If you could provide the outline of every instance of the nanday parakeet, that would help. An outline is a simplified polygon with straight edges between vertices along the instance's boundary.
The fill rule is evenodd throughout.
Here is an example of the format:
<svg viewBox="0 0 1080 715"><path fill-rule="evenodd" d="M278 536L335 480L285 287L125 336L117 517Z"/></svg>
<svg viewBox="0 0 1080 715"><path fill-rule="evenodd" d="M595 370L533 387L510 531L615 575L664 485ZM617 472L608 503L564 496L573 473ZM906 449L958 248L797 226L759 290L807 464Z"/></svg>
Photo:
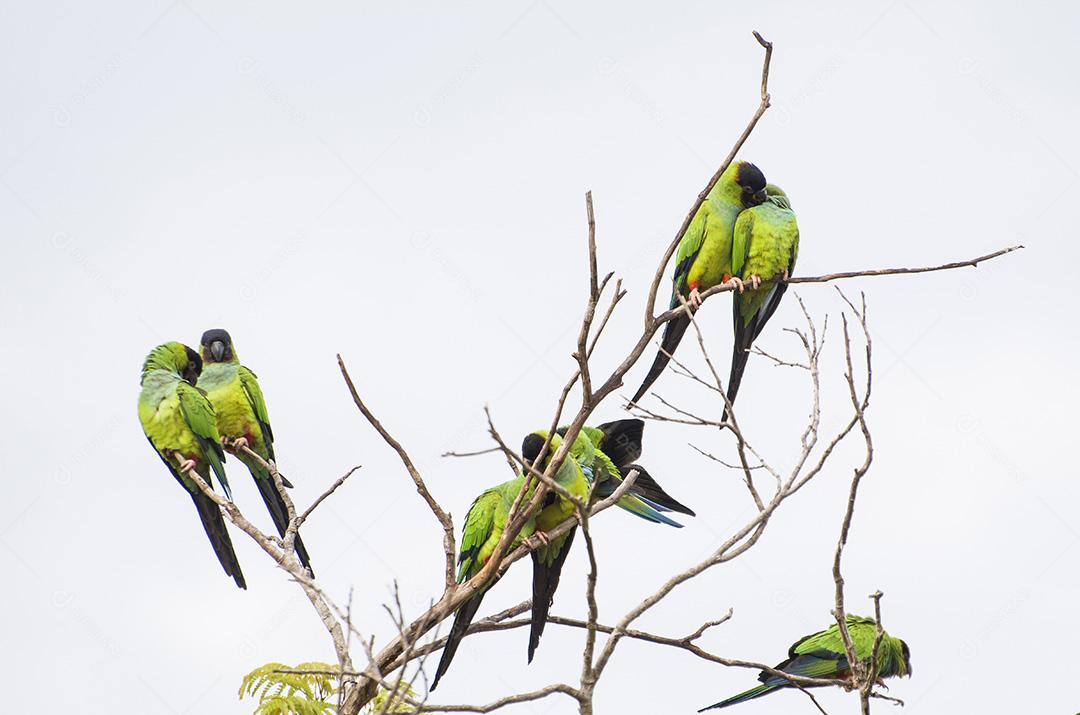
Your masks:
<svg viewBox="0 0 1080 715"><path fill-rule="evenodd" d="M274 438L264 397L254 372L239 362L231 336L223 328L205 331L201 339L201 354L203 369L198 381L198 387L204 390L214 408L218 433L235 444L244 444L266 461L275 461ZM284 536L288 523L287 508L267 468L237 448L235 455L248 469L270 514L279 535ZM302 565L312 574L309 555L299 533L295 540L296 554ZM286 487L293 486L282 478Z"/></svg>
<svg viewBox="0 0 1080 715"><path fill-rule="evenodd" d="M523 471L518 477L483 492L473 503L466 517L459 553L458 583L465 583L483 569L502 536L509 519L509 512L514 500L526 481ZM494 580L458 608L430 689L434 690L449 666L487 590L494 586ZM566 509L567 500L553 492L523 526L511 543L510 551L539 530L552 528L566 519L573 511L573 505ZM584 499L588 489L580 468L568 454L555 476L555 481L572 493ZM527 460L534 461L544 440L534 448L531 434L526 438L523 453ZM561 437L554 435L542 465L537 465L536 469L543 470L561 443ZM535 483L523 498L521 504L525 505L535 492ZM558 550L546 552L545 559L558 558Z"/></svg>
<svg viewBox="0 0 1080 715"><path fill-rule="evenodd" d="M676 262L673 279L672 309L680 305L679 295L696 308L700 305L699 293L717 285L734 280L738 286L742 284L732 269L732 246L734 230L740 213L766 200L766 180L760 169L747 161L734 161L723 173L695 214L680 240L676 254ZM660 350L642 384L630 402L635 404L662 373L691 322L687 315L681 314L665 324Z"/></svg>
<svg viewBox="0 0 1080 715"><path fill-rule="evenodd" d="M234 579L237 587L247 588L219 507L197 487L187 474L193 469L208 484L212 484L210 476L212 470L226 495L232 499L223 465L224 455L216 425L213 407L202 391L194 386L203 367L198 353L178 342L170 342L158 346L151 351L143 364L138 409L140 423L150 443L178 483L189 493L200 516L204 529L225 572Z"/></svg>
<svg viewBox="0 0 1080 715"><path fill-rule="evenodd" d="M826 630L804 637L791 646L787 659L774 668L792 675L811 678L844 679L850 677L850 670L838 624L833 623ZM878 650L878 678L910 676L912 671L909 647L905 642L885 632ZM871 618L849 615L846 621L856 656L869 664L876 636L876 621ZM757 698L777 690L794 686L784 678L762 671L759 676L761 685L702 709L697 712L725 707Z"/></svg>
<svg viewBox="0 0 1080 715"><path fill-rule="evenodd" d="M787 195L775 185L766 186L768 197L766 201L741 213L736 222L734 233L732 267L734 274L748 284L746 291L734 295L733 306L734 340L731 367L727 390L728 403L734 403L753 343L778 306L788 284L771 282L776 279L789 277L794 270L799 244L799 229Z"/></svg>
<svg viewBox="0 0 1080 715"><path fill-rule="evenodd" d="M531 552L533 571L531 622L527 661L531 662L545 626L548 612L576 531L576 526L565 533ZM536 528L538 532L545 533L572 516L575 511L574 503L556 492L551 490L536 517ZM575 442L554 479L571 494L584 502L588 497L590 485L574 453ZM547 438L547 430L538 430L524 438L521 455L530 465L536 461ZM537 469L545 468L561 441L563 436L556 433L543 462ZM578 439L588 442L579 431Z"/></svg>
<svg viewBox="0 0 1080 715"><path fill-rule="evenodd" d="M676 511L693 516L694 512L667 494L641 466L631 463L641 455L641 442L644 423L638 419L626 419L603 424L598 427L583 426L570 449L570 456L580 466L588 488L596 481L595 499L611 496L631 469L638 470L638 475L628 491L617 503L620 508L649 521L681 528L681 524L665 516L662 512ZM534 561L532 617L528 657L530 663L546 624L548 614L575 531L576 526L559 539L531 553ZM523 446L523 455L528 462L534 460L543 444L545 432L539 431L527 437ZM569 510L554 521L558 524L574 512L572 505L563 498ZM558 429L558 436L565 436L567 427ZM542 526L538 518L538 528L548 529L552 527Z"/></svg>

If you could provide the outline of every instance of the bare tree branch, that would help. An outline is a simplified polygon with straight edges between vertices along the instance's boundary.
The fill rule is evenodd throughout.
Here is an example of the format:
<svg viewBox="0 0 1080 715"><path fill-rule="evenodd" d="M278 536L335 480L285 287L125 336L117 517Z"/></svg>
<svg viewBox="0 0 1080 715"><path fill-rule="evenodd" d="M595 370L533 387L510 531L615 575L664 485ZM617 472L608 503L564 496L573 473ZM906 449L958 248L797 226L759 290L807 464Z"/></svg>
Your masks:
<svg viewBox="0 0 1080 715"><path fill-rule="evenodd" d="M298 583L315 609L328 632L334 645L340 666L343 671L351 671L353 667L346 641L340 622L333 615L330 604L296 557L294 549L279 550L273 539L253 525L233 502L216 493L194 469L187 474L200 490L224 511L226 517L254 541L283 569ZM275 469L273 473L280 492L285 492L280 476ZM291 520L295 520L295 513L287 494L285 494L286 503L289 507ZM287 547L292 547L291 542L286 541ZM290 525L294 535L296 529Z"/></svg>
<svg viewBox="0 0 1080 715"><path fill-rule="evenodd" d="M322 502L330 496L354 473L362 467L358 465L348 470L345 474L336 480L331 486L315 499L313 503L303 512L296 518L296 528L302 525Z"/></svg>
<svg viewBox="0 0 1080 715"><path fill-rule="evenodd" d="M443 530L443 549L445 557L445 582L447 589L455 584L455 571L454 566L456 555L454 529L451 517L442 508L430 493L422 477L404 448L383 426L361 399L348 372L341 356L337 355L339 368L355 404L363 415L384 440L398 455L415 485L416 489L440 524Z"/></svg>
<svg viewBox="0 0 1080 715"><path fill-rule="evenodd" d="M785 283L789 285L797 284L822 283L860 277L872 277L890 275L905 275L950 270L966 267L976 267L981 263L1023 249L1024 245L1017 245L997 250L975 258L924 267L900 267L840 272L815 276L791 276L785 279L781 276L769 281L764 281L761 285ZM701 292L700 296L702 300L716 294L736 290L736 285L724 283ZM685 310L680 306L662 314L658 319L666 321Z"/></svg>
<svg viewBox="0 0 1080 715"><path fill-rule="evenodd" d="M664 275L667 264L671 259L691 222L710 192L727 169L770 105L770 96L768 92L768 81L773 45L755 31L752 35L765 50L761 79L760 102L750 121L725 158L696 199L665 252L652 281L646 302L645 315L646 332L657 320L652 316L659 287Z"/></svg>

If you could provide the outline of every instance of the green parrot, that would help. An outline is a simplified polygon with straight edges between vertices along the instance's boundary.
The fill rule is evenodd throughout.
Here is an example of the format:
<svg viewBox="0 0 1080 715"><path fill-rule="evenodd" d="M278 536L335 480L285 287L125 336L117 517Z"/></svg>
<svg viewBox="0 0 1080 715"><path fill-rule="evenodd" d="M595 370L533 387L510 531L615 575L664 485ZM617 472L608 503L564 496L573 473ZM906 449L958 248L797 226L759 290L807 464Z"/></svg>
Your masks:
<svg viewBox="0 0 1080 715"><path fill-rule="evenodd" d="M143 364L138 409L140 422L147 438L172 475L189 493L200 516L204 529L225 572L233 578L238 587L246 589L246 584L219 507L197 487L188 475L193 470L209 484L211 470L227 496L231 500L231 493L223 467L224 454L216 425L213 407L203 392L194 386L202 368L202 361L194 350L178 342L169 342L153 348Z"/></svg>
<svg viewBox="0 0 1080 715"><path fill-rule="evenodd" d="M466 517L459 554L458 582L463 584L482 570L500 539L507 524L512 503L525 482L525 476L523 471L518 477L483 492L473 503ZM449 666L487 590L494 586L495 581L490 581L484 589L458 608L430 689L434 690ZM511 550L535 533L553 528L573 513L573 504L553 491L541 507L525 524L511 542ZM580 467L572 457L567 456L555 476L555 481L569 491L583 499L587 496L588 486ZM533 463L547 437L534 434L526 437L523 447L523 457ZM548 562L559 557L558 545L566 541L561 537L552 542L541 536L547 545L542 548ZM543 470L561 443L561 437L553 435L544 463L536 468ZM525 505L536 489L532 485L522 500Z"/></svg>
<svg viewBox="0 0 1080 715"><path fill-rule="evenodd" d="M680 240L676 254L671 309L680 306L680 295L696 309L701 305L700 293L716 285L733 281L741 290L742 282L732 267L732 247L734 230L740 214L766 200L766 180L760 169L747 161L734 161L724 172L696 213ZM681 314L665 324L661 347L644 381L630 402L635 404L658 378L665 368L691 321L687 315Z"/></svg>
<svg viewBox="0 0 1080 715"><path fill-rule="evenodd" d="M533 572L531 622L527 662L531 662L545 626L548 614L577 526L532 552ZM589 440L579 433L556 477L556 482L565 487L567 491L583 501L589 497L590 483L574 453L581 443L589 444ZM553 491L548 496L536 518L537 531L544 534L573 515L575 511L574 503ZM523 442L522 456L529 463L535 462L547 438L547 430L539 430L526 436ZM556 433L544 461L544 468L557 447L556 440L561 444L562 436Z"/></svg>
<svg viewBox="0 0 1080 715"><path fill-rule="evenodd" d="M798 253L799 233L795 215L786 194L777 186L770 184L766 188L768 196L766 201L741 213L735 225L732 259L733 273L749 285L747 290L734 296L733 305L734 340L730 375L727 390L728 402L734 403L753 342L776 310L787 287L787 283L769 283L777 278L787 278L793 272Z"/></svg>
<svg viewBox="0 0 1080 715"><path fill-rule="evenodd" d="M792 675L811 678L823 678L844 679L850 677L850 670L838 624L834 623L825 630L802 638L790 648L787 660L777 665L775 669ZM912 671L909 648L905 642L884 633L878 652L878 677L910 676ZM847 615L847 627L857 656L869 664L876 636L876 621L871 618ZM720 708L757 698L779 689L794 686L784 678L762 671L758 678L763 684L698 711Z"/></svg>
<svg viewBox="0 0 1080 715"><path fill-rule="evenodd" d="M264 398L255 373L239 363L230 334L221 328L205 331L201 339L201 357L205 366L198 380L198 387L204 391L214 408L218 432L233 443L245 445L266 461L274 461L273 435ZM288 523L287 508L267 469L258 462L237 449L236 456L249 470L279 534L284 536ZM314 576L306 548L298 533L295 540L296 554L302 565ZM283 478L285 487L293 486Z"/></svg>
<svg viewBox="0 0 1080 715"><path fill-rule="evenodd" d="M641 443L644 421L637 419L627 419L603 424L598 427L583 426L571 447L570 455L581 469L588 488L597 483L593 498L600 499L613 493L632 468L639 472L630 489L617 503L619 507L646 520L681 528L681 524L665 516L662 512L675 511L692 516L694 512L667 494L641 466L631 463L642 453ZM533 552L533 590L532 613L528 658L531 662L547 622L547 617L576 528L556 541ZM534 460L547 433L540 431L527 437L523 446L523 456L530 461ZM568 502L569 512L555 519L556 525L573 513L573 506ZM557 431L559 437L565 436L566 426ZM538 526L546 530L551 527L541 525L538 517Z"/></svg>

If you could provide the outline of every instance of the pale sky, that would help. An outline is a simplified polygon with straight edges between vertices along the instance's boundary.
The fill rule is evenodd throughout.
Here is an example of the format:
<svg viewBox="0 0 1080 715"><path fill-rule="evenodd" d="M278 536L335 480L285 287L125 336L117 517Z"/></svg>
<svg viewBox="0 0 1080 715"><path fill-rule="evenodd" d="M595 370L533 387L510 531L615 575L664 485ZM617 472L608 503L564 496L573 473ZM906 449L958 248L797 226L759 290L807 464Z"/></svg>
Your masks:
<svg viewBox="0 0 1080 715"><path fill-rule="evenodd" d="M321 584L342 604L353 588L356 624L385 643L394 630L381 608L395 579L412 616L441 590L440 532L394 456L351 405L333 358L340 351L367 403L408 449L459 528L474 495L510 475L501 456L445 460L442 451L486 448L485 403L511 443L548 422L567 374L587 288L583 191L594 191L601 271L615 270L629 292L596 354L594 371L609 371L638 337L649 278L684 214L755 108L762 52L749 33L756 28L774 42L772 106L742 153L790 194L802 234L798 274L945 263L1023 242L1027 250L972 270L845 282L845 291L867 291L875 348L875 392L869 415L877 456L861 496L845 564L851 612L869 612L868 593L881 588L886 627L911 645L914 677L889 683L909 713L1074 712L1080 523L1074 445L1076 299L1067 274L1080 258L1066 209L1080 198L1076 35L1080 12L1075 3L933 2L577 4L554 0L446 4L133 2L0 4L0 292L6 338L0 444L6 518L0 524L0 671L6 675L5 711L250 714L255 704L235 697L243 673L267 661L334 660L331 645L309 603L243 534L232 534L250 588L243 593L221 572L190 503L147 445L135 416L140 364L152 346L173 338L195 346L203 329L225 326L266 392L281 464L302 507L353 464L364 467L302 530ZM829 624L832 558L856 450L844 449L817 480L785 505L753 551L681 588L639 622L640 628L679 637L734 607L735 618L700 641L719 655L778 663L794 640ZM643 464L698 516L676 531L611 511L596 520L601 620L612 623L674 572L697 562L752 513L738 476L703 459L687 443L732 457L732 437L667 423L647 425ZM755 674L638 643L622 643L597 693L597 712L690 712L756 684ZM579 676L582 633L549 625L535 662L526 668L526 630L468 637L433 701L477 702ZM808 399L805 377L752 358L737 405L747 435L781 468L792 464ZM795 290L833 335L823 359L825 424L844 418L835 288L812 284ZM586 559L580 540L569 558L552 613L583 615ZM724 295L707 301L699 317L722 370L730 353L730 308ZM761 347L796 358L797 306L789 298L761 337ZM528 565L520 564L487 596L482 616L528 597ZM237 504L266 529L271 523L245 470L228 461ZM655 387L668 401L720 413L689 381L667 373ZM805 696L787 691L739 707L747 714L813 712ZM854 696L831 690L818 695L830 712L856 712ZM511 712L573 713L571 700L555 697ZM615 396L597 410L596 423L626 416ZM631 372L621 395L633 393L652 352ZM705 364L690 342L679 352L697 370Z"/></svg>

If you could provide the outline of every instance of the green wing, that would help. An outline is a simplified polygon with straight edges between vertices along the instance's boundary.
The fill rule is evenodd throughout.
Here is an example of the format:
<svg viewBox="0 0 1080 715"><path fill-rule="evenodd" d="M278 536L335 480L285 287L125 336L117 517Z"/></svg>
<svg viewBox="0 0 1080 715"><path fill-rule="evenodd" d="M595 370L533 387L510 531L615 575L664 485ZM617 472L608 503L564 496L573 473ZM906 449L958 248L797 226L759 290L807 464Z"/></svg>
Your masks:
<svg viewBox="0 0 1080 715"><path fill-rule="evenodd" d="M231 491L223 468L224 454L220 441L213 408L203 391L181 380L176 388L181 413L185 422L197 438L203 453L228 498L232 499Z"/></svg>
<svg viewBox="0 0 1080 715"><path fill-rule="evenodd" d="M681 239L676 252L676 263L673 279L674 283L671 307L676 307L679 303L677 295L687 296L689 294L688 277L692 266L701 250L707 234L708 202L706 201L699 209Z"/></svg>
<svg viewBox="0 0 1080 715"><path fill-rule="evenodd" d="M273 448L273 435L263 394L257 380L256 374L249 369L241 365L238 369L238 375L241 386L258 421L270 461L275 459Z"/></svg>
<svg viewBox="0 0 1080 715"><path fill-rule="evenodd" d="M500 488L491 488L476 498L470 508L465 521L459 554L458 583L464 582L480 570L494 545L489 545L495 532L497 515L503 508L504 500ZM499 532L505 523L505 514Z"/></svg>
<svg viewBox="0 0 1080 715"><path fill-rule="evenodd" d="M732 274L743 278L743 268L749 256L751 242L753 235L755 210L745 210L740 213L736 220L733 236L732 261Z"/></svg>

